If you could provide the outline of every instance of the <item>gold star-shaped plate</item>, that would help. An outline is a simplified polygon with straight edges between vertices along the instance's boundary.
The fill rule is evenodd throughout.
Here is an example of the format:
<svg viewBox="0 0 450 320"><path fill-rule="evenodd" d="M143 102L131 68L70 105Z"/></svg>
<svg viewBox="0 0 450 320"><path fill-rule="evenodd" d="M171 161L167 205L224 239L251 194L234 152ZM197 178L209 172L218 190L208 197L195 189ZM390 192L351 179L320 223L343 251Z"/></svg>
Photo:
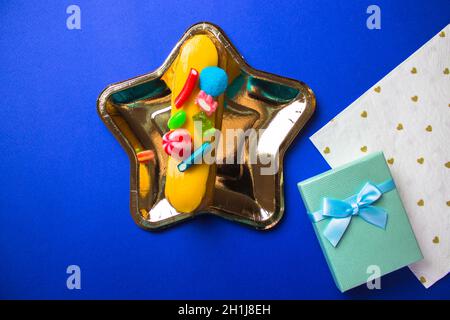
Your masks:
<svg viewBox="0 0 450 320"><path fill-rule="evenodd" d="M256 70L250 67L222 31L216 26L209 23L199 23L187 30L163 64L156 71L108 86L100 95L97 102L98 112L102 120L117 139L128 154L131 163L130 204L132 217L139 226L149 230L161 229L199 214L208 213L244 223L260 229L269 229L278 223L284 213L283 180L283 156L290 143L313 114L315 107L315 96L307 85L301 82ZM186 40L198 34L206 34L213 40L220 56L225 58L227 71L234 74L233 80L229 85L225 94L225 105L222 122L222 132L226 129L264 129L258 140L256 151L260 155L269 155L275 158L277 169L274 174L261 174L264 164L249 162L248 145L244 154L244 162L240 164L217 164L212 196L208 206L190 214L177 212L166 199L164 189L168 157L162 147L162 135L168 131L167 122L170 116L171 104L171 92L161 78L170 67L178 55L181 47ZM137 158L137 153L143 150L154 150L155 159L147 163L140 163ZM218 151L216 157L225 159L228 153L238 151L229 149L225 152Z"/></svg>

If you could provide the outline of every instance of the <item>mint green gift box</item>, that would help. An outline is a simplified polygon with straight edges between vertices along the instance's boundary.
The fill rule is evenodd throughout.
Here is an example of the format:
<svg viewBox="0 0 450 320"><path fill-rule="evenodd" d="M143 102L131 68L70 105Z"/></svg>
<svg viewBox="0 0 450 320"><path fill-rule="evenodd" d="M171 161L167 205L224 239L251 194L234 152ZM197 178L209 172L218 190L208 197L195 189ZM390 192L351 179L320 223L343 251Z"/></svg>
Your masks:
<svg viewBox="0 0 450 320"><path fill-rule="evenodd" d="M413 263L423 258L397 190L395 188L382 194L379 199L372 203L374 207L383 209L387 214L387 222L384 229L367 222L358 215L353 215L348 226L336 246L333 246L324 233L327 226L333 218L327 217L317 222L310 219L336 284L339 289L343 292L367 282L374 270L379 270L381 276ZM324 198L345 200L358 194L368 181L377 186L392 179L389 169L382 152L376 152L345 165L298 183L298 187L308 212L311 217L318 212L323 212Z"/></svg>

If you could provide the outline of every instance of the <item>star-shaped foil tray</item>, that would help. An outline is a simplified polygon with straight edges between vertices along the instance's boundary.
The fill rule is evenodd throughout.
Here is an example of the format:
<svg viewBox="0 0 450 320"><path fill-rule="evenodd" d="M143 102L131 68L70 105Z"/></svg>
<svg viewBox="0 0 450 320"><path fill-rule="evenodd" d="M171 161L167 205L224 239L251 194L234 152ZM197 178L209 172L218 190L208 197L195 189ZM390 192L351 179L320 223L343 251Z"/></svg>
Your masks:
<svg viewBox="0 0 450 320"><path fill-rule="evenodd" d="M98 113L103 121L127 152L131 163L130 202L131 214L136 223L145 229L154 230L166 227L199 214L208 213L244 223L260 229L269 229L278 223L284 213L283 180L283 157L286 150L297 134L313 114L315 107L315 96L307 85L301 82L259 71L250 67L222 31L216 26L209 23L199 23L188 29L163 64L156 71L108 86L100 95L97 102ZM162 147L162 135L168 131L167 124L170 115L171 103L171 91L161 78L175 60L183 43L196 34L206 34L213 40L220 56L225 58L227 73L232 73L234 80L229 85L225 94L222 124L222 132L226 129L264 129L264 133L260 135L256 150L259 155L269 155L276 158L277 170L272 174L262 174L262 168L270 166L249 160L248 140L245 143L244 162L240 164L217 164L216 176L211 204L200 211L188 214L177 212L166 199L164 190L166 169L168 158ZM137 158L137 153L142 150L154 150L155 160L148 163L140 163ZM225 159L228 153L237 153L236 149L223 152L217 151L216 157Z"/></svg>

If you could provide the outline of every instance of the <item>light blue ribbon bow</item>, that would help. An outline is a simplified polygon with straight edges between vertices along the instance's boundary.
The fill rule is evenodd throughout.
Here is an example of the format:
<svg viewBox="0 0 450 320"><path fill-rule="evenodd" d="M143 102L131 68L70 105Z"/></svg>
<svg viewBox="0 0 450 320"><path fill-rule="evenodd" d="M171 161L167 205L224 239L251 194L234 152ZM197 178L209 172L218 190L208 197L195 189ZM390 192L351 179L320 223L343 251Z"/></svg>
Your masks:
<svg viewBox="0 0 450 320"><path fill-rule="evenodd" d="M344 234L353 216L359 216L365 221L380 228L385 229L387 222L387 213L384 209L371 205L375 202L385 193L395 189L395 185L392 179L390 179L378 185L367 182L358 194L352 196L344 200L325 198L323 199L322 210L317 211L310 214L311 219L316 222L329 218L330 222L323 232L324 237L329 240L335 248Z"/></svg>

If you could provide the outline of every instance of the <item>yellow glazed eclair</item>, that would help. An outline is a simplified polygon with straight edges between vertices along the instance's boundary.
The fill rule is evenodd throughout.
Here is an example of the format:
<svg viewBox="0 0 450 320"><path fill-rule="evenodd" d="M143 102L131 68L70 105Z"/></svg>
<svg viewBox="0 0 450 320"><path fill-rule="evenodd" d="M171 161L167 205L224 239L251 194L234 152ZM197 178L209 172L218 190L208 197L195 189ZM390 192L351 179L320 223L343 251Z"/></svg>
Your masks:
<svg viewBox="0 0 450 320"><path fill-rule="evenodd" d="M215 179L215 164L210 165L205 163L201 163L190 166L187 170L183 162L186 158L201 155L203 150L194 150L194 139L202 139L202 133L194 129L194 121L200 120L213 128L220 128L223 110L223 93L228 81L225 71L219 68L219 54L214 42L206 35L195 35L184 43L181 48L178 56L163 78L172 92L171 103L171 117L168 124L170 131L164 135L163 140L164 149L169 154L167 168L165 186L165 195L169 202L178 212L191 213L207 205L211 198Z"/></svg>

